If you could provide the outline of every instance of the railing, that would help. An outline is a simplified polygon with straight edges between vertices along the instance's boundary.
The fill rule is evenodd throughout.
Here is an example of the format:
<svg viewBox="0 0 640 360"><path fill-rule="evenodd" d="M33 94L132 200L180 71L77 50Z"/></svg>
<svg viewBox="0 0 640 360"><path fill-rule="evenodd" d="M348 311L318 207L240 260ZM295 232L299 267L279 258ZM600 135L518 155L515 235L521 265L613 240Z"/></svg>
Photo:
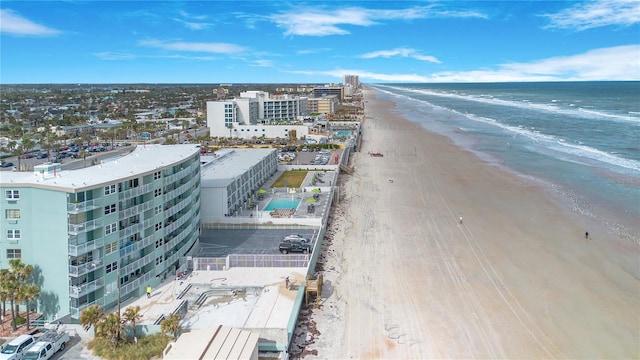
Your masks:
<svg viewBox="0 0 640 360"><path fill-rule="evenodd" d="M104 286L103 279L98 279L87 284L78 285L74 285L70 286L70 296L74 298L78 298L85 295L90 292L94 291Z"/></svg>
<svg viewBox="0 0 640 360"><path fill-rule="evenodd" d="M154 237L153 235L145 238L140 241L135 242L128 245L120 249L120 257L124 257L133 252L144 248L150 244L154 242Z"/></svg>
<svg viewBox="0 0 640 360"><path fill-rule="evenodd" d="M87 273L91 271L93 271L102 266L102 261L98 259L92 262L86 263L79 265L75 266L73 265L69 265L69 275L76 277Z"/></svg>
<svg viewBox="0 0 640 360"><path fill-rule="evenodd" d="M147 284L153 277L153 276L152 272L147 272L149 273L146 273L140 277L125 285L120 288L121 293L121 297L123 297L127 294L128 294L134 290L143 286L143 284Z"/></svg>
<svg viewBox="0 0 640 360"><path fill-rule="evenodd" d="M152 188L153 183L149 183L151 184L142 185L125 191L121 192L118 194L118 198L120 201L128 199L132 197L144 194L150 192Z"/></svg>
<svg viewBox="0 0 640 360"><path fill-rule="evenodd" d="M200 165L198 162L194 162L192 165L184 169L183 169L176 173L166 177L164 177L164 184L166 185L174 183L177 179L181 179L182 178L188 174L192 174Z"/></svg>
<svg viewBox="0 0 640 360"><path fill-rule="evenodd" d="M95 219L97 220L93 220L78 224L69 224L68 227L68 233L73 235L77 235L81 233L93 230L102 226L103 226L103 224L102 219Z"/></svg>
<svg viewBox="0 0 640 360"><path fill-rule="evenodd" d="M148 210L151 209L152 205L153 205L151 201L149 201L142 204L129 208L120 211L119 215L119 219L121 220L143 212Z"/></svg>
<svg viewBox="0 0 640 360"><path fill-rule="evenodd" d="M143 230L144 228L142 223L137 223L122 229L121 229L119 233L120 237L124 237L126 238L130 236Z"/></svg>
<svg viewBox="0 0 640 360"><path fill-rule="evenodd" d="M68 203L67 206L67 211L68 213L77 214L79 213L96 209L100 206L95 205L95 200L87 200L87 201L75 203Z"/></svg>
<svg viewBox="0 0 640 360"><path fill-rule="evenodd" d="M124 274L128 274L133 272L137 269L142 267L147 264L153 261L154 261L154 253L151 253L127 265L122 268L122 273Z"/></svg>
<svg viewBox="0 0 640 360"><path fill-rule="evenodd" d="M71 318L75 319L79 319L80 316L82 311L90 306L94 305L98 305L102 307L106 306L105 305L105 300L104 298L100 298L90 302L81 305L77 307L70 306L70 312Z"/></svg>
<svg viewBox="0 0 640 360"><path fill-rule="evenodd" d="M76 241L70 241L68 247L69 255L73 256L77 256L80 254L84 254L103 246L104 244L104 238L100 236L100 238L90 241L84 243L78 244L76 238Z"/></svg>

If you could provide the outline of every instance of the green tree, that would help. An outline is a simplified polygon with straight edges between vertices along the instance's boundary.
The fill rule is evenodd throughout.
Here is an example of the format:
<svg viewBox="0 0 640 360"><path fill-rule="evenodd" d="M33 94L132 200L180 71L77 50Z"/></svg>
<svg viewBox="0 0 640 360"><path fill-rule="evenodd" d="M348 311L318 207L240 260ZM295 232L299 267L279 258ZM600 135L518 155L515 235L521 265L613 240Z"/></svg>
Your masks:
<svg viewBox="0 0 640 360"><path fill-rule="evenodd" d="M108 338L112 345L117 347L124 338L125 331L124 330L124 326L121 321L120 315L116 312L112 312L105 316L102 320L98 322L97 327L97 336L101 337Z"/></svg>
<svg viewBox="0 0 640 360"><path fill-rule="evenodd" d="M33 301L37 300L40 294L40 290L38 286L33 284L23 284L19 289L17 298L21 301L24 301L26 308L26 327L28 331L30 328L30 312L31 306L30 306Z"/></svg>
<svg viewBox="0 0 640 360"><path fill-rule="evenodd" d="M104 317L104 311L98 304L87 307L81 314L80 319L80 323L87 332L92 327L94 328L96 337L98 335L98 331L97 327L100 322Z"/></svg>
<svg viewBox="0 0 640 360"><path fill-rule="evenodd" d="M22 289L27 286L27 282L33 270L33 266L24 264L21 259L11 259L9 262L9 274L7 278L7 288L10 293L10 300L12 316L12 329L17 331L17 326L16 319L19 314L18 302L23 301L23 297L24 293Z"/></svg>
<svg viewBox="0 0 640 360"><path fill-rule="evenodd" d="M142 315L140 306L136 306L134 307L129 307L124 311L123 316L123 320L125 323L129 323L132 329L133 335L135 338L136 336L136 323L142 319Z"/></svg>
<svg viewBox="0 0 640 360"><path fill-rule="evenodd" d="M162 334L172 334L175 340L177 340L178 335L180 331L180 320L181 318L179 314L171 314L163 320L162 320L160 324L161 326L161 330Z"/></svg>

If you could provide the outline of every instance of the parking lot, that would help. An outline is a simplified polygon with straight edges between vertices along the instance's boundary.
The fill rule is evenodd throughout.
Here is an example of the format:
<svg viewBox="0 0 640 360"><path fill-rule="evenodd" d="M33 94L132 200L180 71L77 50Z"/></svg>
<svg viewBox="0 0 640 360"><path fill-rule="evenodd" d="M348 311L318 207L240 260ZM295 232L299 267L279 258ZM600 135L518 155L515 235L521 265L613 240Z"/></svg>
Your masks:
<svg viewBox="0 0 640 360"><path fill-rule="evenodd" d="M236 230L224 229L203 229L201 234L198 248L195 250L193 255L199 257L225 257L230 254L279 254L278 246L282 241L284 237L290 234L299 234L311 240L310 244L314 245L318 231L311 229L277 229L273 230L267 229L240 229Z"/></svg>

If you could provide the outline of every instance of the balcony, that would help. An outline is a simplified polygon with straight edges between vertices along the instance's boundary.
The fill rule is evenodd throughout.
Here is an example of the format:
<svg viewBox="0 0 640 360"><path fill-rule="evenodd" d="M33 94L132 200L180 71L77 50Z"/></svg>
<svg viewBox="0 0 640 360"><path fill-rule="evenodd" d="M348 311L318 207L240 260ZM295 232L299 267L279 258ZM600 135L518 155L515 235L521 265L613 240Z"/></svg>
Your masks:
<svg viewBox="0 0 640 360"><path fill-rule="evenodd" d="M70 296L74 298L79 298L104 286L103 279L97 279L97 280L87 283L80 285L74 285L70 286Z"/></svg>
<svg viewBox="0 0 640 360"><path fill-rule="evenodd" d="M95 219L97 220L93 220L77 224L69 224L68 227L68 233L72 235L76 235L96 229L102 226L103 226L103 224L102 219Z"/></svg>
<svg viewBox="0 0 640 360"><path fill-rule="evenodd" d="M152 253L147 255L142 258L135 261L121 268L121 272L124 274L134 273L137 269L141 268L151 262L154 261L154 254Z"/></svg>
<svg viewBox="0 0 640 360"><path fill-rule="evenodd" d="M104 298L99 298L92 302L83 303L76 306L71 305L70 308L70 312L71 318L75 319L79 319L82 311L87 308L93 305L98 305L103 308L104 308L105 304L105 302Z"/></svg>
<svg viewBox="0 0 640 360"><path fill-rule="evenodd" d="M69 240L68 251L70 256L77 256L81 254L84 254L101 247L104 246L104 238L102 237L91 241L82 243L78 243L77 238Z"/></svg>
<svg viewBox="0 0 640 360"><path fill-rule="evenodd" d="M83 275L87 273L95 270L101 267L103 262L99 259L92 262L90 262L78 265L69 265L69 275L73 277L77 277Z"/></svg>
<svg viewBox="0 0 640 360"><path fill-rule="evenodd" d="M87 201L75 203L68 203L67 206L67 213L72 214L77 214L99 208L100 206L96 205L96 204L95 200L87 200Z"/></svg>
<svg viewBox="0 0 640 360"><path fill-rule="evenodd" d="M146 247L155 241L153 235L145 238L143 240L132 243L120 249L120 257L124 257L134 252L135 251L140 250Z"/></svg>
<svg viewBox="0 0 640 360"><path fill-rule="evenodd" d="M152 204L151 200L142 204L140 204L136 206L122 210L119 213L119 220L122 220L130 217L134 215L142 213L152 208Z"/></svg>
<svg viewBox="0 0 640 360"><path fill-rule="evenodd" d="M142 185L119 193L117 198L121 201L137 196L150 192L152 188L151 184L145 184L147 185Z"/></svg>

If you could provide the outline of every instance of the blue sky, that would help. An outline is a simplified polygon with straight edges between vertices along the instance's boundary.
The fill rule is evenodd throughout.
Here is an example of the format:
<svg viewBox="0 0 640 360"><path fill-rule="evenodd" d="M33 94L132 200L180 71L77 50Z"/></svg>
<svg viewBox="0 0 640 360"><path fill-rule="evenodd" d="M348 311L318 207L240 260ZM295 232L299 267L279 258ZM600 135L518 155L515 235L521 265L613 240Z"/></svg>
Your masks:
<svg viewBox="0 0 640 360"><path fill-rule="evenodd" d="M45 83L321 83L340 82L343 74L358 74L362 83L396 82L474 82L584 80L640 80L640 0L550 1L254 1L21 1L1 0L0 5L0 84Z"/></svg>

